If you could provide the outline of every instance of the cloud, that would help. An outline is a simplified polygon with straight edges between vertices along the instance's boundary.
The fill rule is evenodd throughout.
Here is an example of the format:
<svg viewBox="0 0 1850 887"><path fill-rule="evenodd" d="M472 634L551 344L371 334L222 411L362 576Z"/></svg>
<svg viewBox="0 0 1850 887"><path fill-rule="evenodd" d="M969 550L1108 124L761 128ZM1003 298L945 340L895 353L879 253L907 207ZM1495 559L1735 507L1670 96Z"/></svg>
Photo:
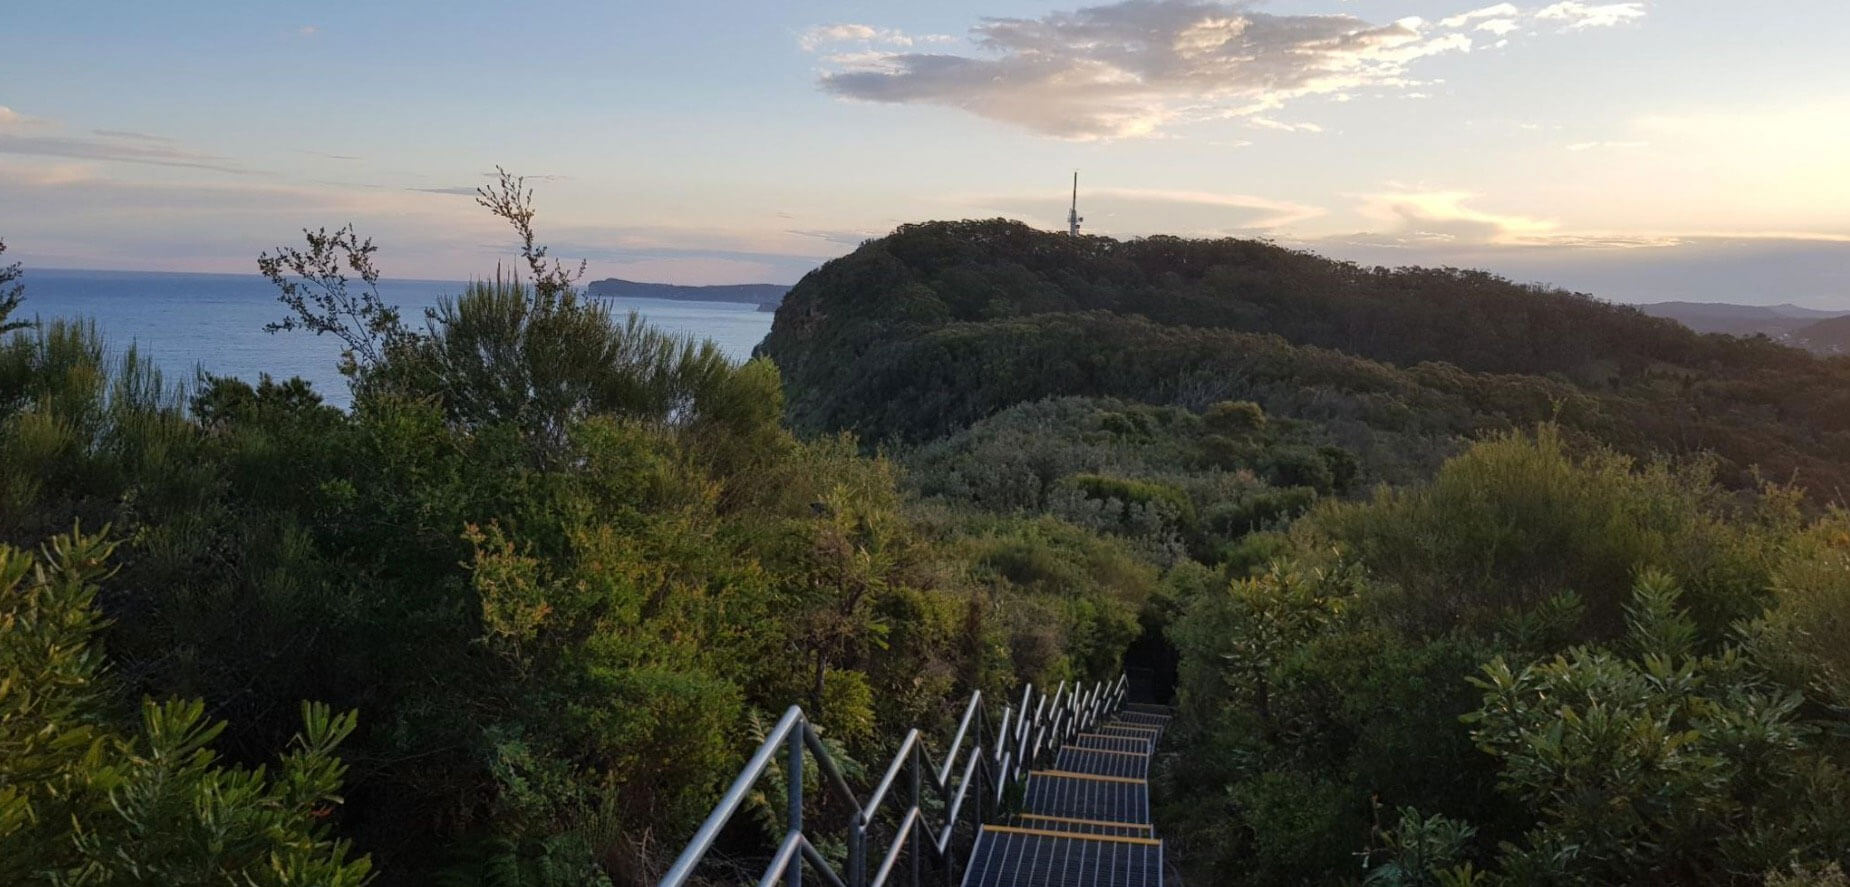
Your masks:
<svg viewBox="0 0 1850 887"><path fill-rule="evenodd" d="M858 43L896 47L909 47L922 43L940 43L954 41L951 36L934 34L913 36L898 30L853 23L840 23L812 27L799 36L799 44L804 51L815 51L825 46L846 43Z"/></svg>
<svg viewBox="0 0 1850 887"><path fill-rule="evenodd" d="M972 29L972 40L986 55L904 52L861 53L821 76L820 88L839 97L876 102L948 106L1047 135L1076 139L1150 136L1173 124L1259 114L1306 95L1334 95L1366 87L1393 89L1414 86L1408 71L1416 61L1430 56L1471 50L1471 37L1461 33L1436 35L1417 17L1378 26L1349 15L1276 15L1249 10L1246 4L1189 0L1122 0L1116 3L1032 18L986 18Z"/></svg>
<svg viewBox="0 0 1850 887"><path fill-rule="evenodd" d="M415 192L445 195L470 196L476 196L480 193L475 187L407 187L406 190Z"/></svg>
<svg viewBox="0 0 1850 887"><path fill-rule="evenodd" d="M1646 13L1646 4L1642 2L1626 2L1603 4L1591 4L1570 0L1545 7L1534 14L1536 19L1550 21L1560 21L1566 30L1577 30L1593 27L1610 27L1644 17Z"/></svg>
<svg viewBox="0 0 1850 887"><path fill-rule="evenodd" d="M1558 227L1555 223L1525 216L1500 214L1474 208L1466 204L1482 195L1462 191L1401 191L1359 195L1363 202L1356 210L1360 215L1387 225L1379 234L1353 236L1350 240L1381 246L1402 246L1426 244L1510 244L1534 243L1547 238Z"/></svg>
<svg viewBox="0 0 1850 887"><path fill-rule="evenodd" d="M1473 10L1442 19L1440 25L1450 28L1461 28L1476 20L1483 19L1509 19L1521 15L1520 10L1511 3L1501 3Z"/></svg>
<svg viewBox="0 0 1850 887"><path fill-rule="evenodd" d="M106 138L149 142L172 143L173 139L167 137L125 130L105 129L93 129L92 134Z"/></svg>
<svg viewBox="0 0 1850 887"><path fill-rule="evenodd" d="M314 25L304 25L297 28L295 32L298 37L305 38L311 38L317 36L320 29Z"/></svg>
<svg viewBox="0 0 1850 887"><path fill-rule="evenodd" d="M1537 281L1619 302L1640 303L1679 300L1771 305L1789 302L1850 311L1850 290L1846 290L1844 269L1850 266L1850 238L1786 235L1715 234L1611 235L1558 236L1533 243L1510 245L1458 244L1454 243L1385 245L1362 238L1336 238L1291 244L1363 264L1447 266L1485 269L1521 281Z"/></svg>
<svg viewBox="0 0 1850 887"><path fill-rule="evenodd" d="M1519 30L1520 26L1515 19L1489 19L1476 24L1475 30L1488 32L1496 36L1502 37Z"/></svg>
<svg viewBox="0 0 1850 887"><path fill-rule="evenodd" d="M828 243L852 247L857 247L864 241L880 237L881 233L851 230L789 230L784 233L796 236L818 239Z"/></svg>
<svg viewBox="0 0 1850 887"><path fill-rule="evenodd" d="M155 270L251 272L259 252L299 241L301 228L350 223L380 246L380 265L388 277L458 280L492 273L497 260L511 259L514 247L505 224L464 200L434 200L401 188L288 184L253 176L201 182L138 182L113 178L95 163L64 163L0 156L0 207L31 206L34 225L7 238L27 266ZM687 283L790 282L848 247L769 228L755 231L707 227L574 226L545 222L542 234L561 259L590 258L592 277L612 275Z"/></svg>
<svg viewBox="0 0 1850 887"><path fill-rule="evenodd" d="M1260 128L1286 132L1301 132L1320 133L1324 131L1323 127L1314 123L1289 123L1262 116L1255 115L1247 119L1247 124ZM1425 97L1419 93L1408 93L1408 97Z"/></svg>
<svg viewBox="0 0 1850 887"><path fill-rule="evenodd" d="M1079 195L1080 213L1088 219L1087 230L1122 236L1154 233L1207 235L1248 234L1285 228L1325 215L1322 207L1246 194L1172 189L1082 187ZM1070 195L1057 190L1048 192L978 195L947 198L959 213L1016 217L1044 227L1063 226Z"/></svg>
<svg viewBox="0 0 1850 887"><path fill-rule="evenodd" d="M0 155L23 155L77 160L118 162L242 174L250 171L227 158L186 148L165 137L126 130L98 129L87 135L66 135L57 121L27 116L0 105Z"/></svg>
<svg viewBox="0 0 1850 887"><path fill-rule="evenodd" d="M1568 144L1565 148L1571 152L1581 152L1599 149L1634 149L1648 147L1650 143L1642 141L1588 141Z"/></svg>
<svg viewBox="0 0 1850 887"><path fill-rule="evenodd" d="M49 135L19 135L0 132L0 154L31 155L71 159L94 160L197 169L236 174L242 174L250 171L225 158L158 143L144 143L121 139L102 139Z"/></svg>
<svg viewBox="0 0 1850 887"><path fill-rule="evenodd" d="M8 106L0 106L0 132L9 129L17 131L56 129L57 125L55 121L44 118L27 115L19 112Z"/></svg>

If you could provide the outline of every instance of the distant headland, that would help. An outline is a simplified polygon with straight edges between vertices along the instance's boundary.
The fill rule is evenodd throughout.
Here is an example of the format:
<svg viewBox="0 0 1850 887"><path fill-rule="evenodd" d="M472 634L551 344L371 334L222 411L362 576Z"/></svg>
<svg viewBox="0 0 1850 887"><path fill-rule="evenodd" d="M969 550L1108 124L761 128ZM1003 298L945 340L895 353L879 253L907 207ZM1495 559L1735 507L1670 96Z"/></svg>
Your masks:
<svg viewBox="0 0 1850 887"><path fill-rule="evenodd" d="M746 303L757 305L762 310L775 310L791 286L775 284L745 284L700 286L639 282L613 278L592 281L586 288L586 293L594 296L716 302Z"/></svg>

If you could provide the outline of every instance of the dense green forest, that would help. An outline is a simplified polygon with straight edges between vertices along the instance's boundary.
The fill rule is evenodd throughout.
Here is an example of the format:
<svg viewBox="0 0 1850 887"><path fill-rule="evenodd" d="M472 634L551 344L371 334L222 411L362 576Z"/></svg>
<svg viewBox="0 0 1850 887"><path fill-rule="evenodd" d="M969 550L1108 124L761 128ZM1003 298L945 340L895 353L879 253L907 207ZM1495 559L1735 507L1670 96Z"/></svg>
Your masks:
<svg viewBox="0 0 1850 887"><path fill-rule="evenodd" d="M1850 360L1824 360L1766 341L1707 335L1591 298L1456 269L1369 269L1253 241L1067 237L1000 220L909 225L817 270L791 290L761 351L783 370L792 423L803 433L857 432L906 468L906 485L931 508L1052 518L1125 543L1163 575L1131 664L1175 668L1180 719L1157 791L1171 852L1191 881L1219 884L1842 884L1850 831L1850 519L1838 509L1850 465Z"/></svg>
<svg viewBox="0 0 1850 887"><path fill-rule="evenodd" d="M1850 367L1763 342L1697 335L1634 311L1468 271L1364 269L1249 241L1071 239L1000 221L909 225L811 273L788 294L759 356L745 364L609 312L536 242L530 194L506 176L481 202L512 225L523 267L474 284L415 323L377 297L374 245L343 228L261 258L285 305L276 329L339 337L354 406L338 411L300 380L203 378L181 387L86 324L22 326L0 345L0 840L3 883L446 884L651 884L779 709L801 701L848 760L883 761L906 728L945 726L966 694L1151 668L1180 715L1155 785L1172 856L1192 881L1215 884L1844 884L1850 841L1850 520L1834 506L1850 465ZM724 844L742 860L766 853L779 814L765 802ZM0 270L0 325L29 297Z"/></svg>
<svg viewBox="0 0 1850 887"><path fill-rule="evenodd" d="M299 381L205 379L186 396L130 350L112 359L95 328L58 322L16 331L0 350L0 668L0 883L192 883L199 866L223 867L222 883L357 883L370 861L378 884L648 884L692 830L765 725L794 700L816 711L847 758L873 760L906 728L952 718L969 691L1114 674L1159 576L1122 543L1038 517L912 511L892 465L836 435L798 439L782 425L779 372L768 360L731 364L712 345L674 339L574 294L569 275L531 242L519 185L505 182L531 273L476 283L415 327L375 298L372 246L349 231L311 231L306 245L264 258L291 309L286 322L343 338L355 406L336 411ZM201 796L235 809L224 814L193 803ZM230 841L217 835L229 817L241 817Z"/></svg>

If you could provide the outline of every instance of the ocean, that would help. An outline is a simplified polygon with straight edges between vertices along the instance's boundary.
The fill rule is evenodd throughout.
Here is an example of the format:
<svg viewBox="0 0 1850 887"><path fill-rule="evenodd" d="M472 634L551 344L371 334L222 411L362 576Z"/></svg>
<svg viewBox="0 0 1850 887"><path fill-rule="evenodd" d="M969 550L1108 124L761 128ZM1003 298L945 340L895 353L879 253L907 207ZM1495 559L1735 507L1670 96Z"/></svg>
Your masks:
<svg viewBox="0 0 1850 887"><path fill-rule="evenodd" d="M350 402L346 381L338 372L339 340L300 331L267 334L262 327L287 313L268 281L256 275L33 269L24 272L25 300L13 319L93 319L111 351L118 353L131 343L160 368L167 383L182 382L191 390L198 370L255 381L262 372L281 379L297 375L309 381L328 403L344 407ZM736 360L744 360L769 331L773 315L749 304L648 299L604 299L619 316L632 310L664 330L709 339ZM423 309L462 291L464 283L421 280L380 281L380 294L398 306L409 324L421 325Z"/></svg>

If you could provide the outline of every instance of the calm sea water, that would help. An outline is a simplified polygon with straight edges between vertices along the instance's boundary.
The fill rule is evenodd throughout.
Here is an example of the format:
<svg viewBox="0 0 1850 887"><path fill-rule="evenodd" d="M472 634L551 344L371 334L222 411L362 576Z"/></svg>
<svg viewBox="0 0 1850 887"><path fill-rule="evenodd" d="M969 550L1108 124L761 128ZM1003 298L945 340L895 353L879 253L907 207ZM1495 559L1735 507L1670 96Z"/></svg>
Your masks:
<svg viewBox="0 0 1850 887"><path fill-rule="evenodd" d="M27 292L17 319L92 318L113 352L132 343L161 369L167 381L191 384L198 369L255 381L262 372L280 378L299 376L310 381L329 403L345 406L349 399L345 381L337 371L339 340L302 332L268 334L261 328L286 313L268 282L256 275L27 269L23 281ZM754 305L645 299L607 299L619 315L631 310L665 330L712 340L734 359L744 360L769 330L773 314L757 311ZM399 306L409 322L421 323L422 311L442 297L458 295L465 285L459 282L399 280L380 282L380 293Z"/></svg>

